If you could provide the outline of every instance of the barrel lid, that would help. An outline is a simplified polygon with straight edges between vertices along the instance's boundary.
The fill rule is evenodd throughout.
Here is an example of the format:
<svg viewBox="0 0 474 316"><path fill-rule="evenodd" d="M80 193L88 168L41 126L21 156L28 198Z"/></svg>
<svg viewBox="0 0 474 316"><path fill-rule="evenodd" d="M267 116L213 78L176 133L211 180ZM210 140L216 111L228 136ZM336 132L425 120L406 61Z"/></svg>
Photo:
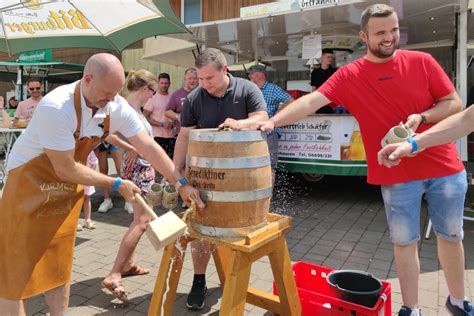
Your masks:
<svg viewBox="0 0 474 316"><path fill-rule="evenodd" d="M241 131L226 131L215 129L194 129L190 131L189 140L193 141L204 142L250 142L261 141L266 140L266 135L264 132L258 131L245 130Z"/></svg>

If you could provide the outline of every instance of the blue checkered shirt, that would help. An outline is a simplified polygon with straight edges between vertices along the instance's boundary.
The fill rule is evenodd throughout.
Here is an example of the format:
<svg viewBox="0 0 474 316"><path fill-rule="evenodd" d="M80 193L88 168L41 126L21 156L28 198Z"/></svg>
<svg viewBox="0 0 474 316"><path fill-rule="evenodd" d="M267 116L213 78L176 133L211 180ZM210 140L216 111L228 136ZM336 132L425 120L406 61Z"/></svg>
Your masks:
<svg viewBox="0 0 474 316"><path fill-rule="evenodd" d="M277 111L280 103L287 103L291 98L291 96L278 86L269 82L267 80L261 88L262 93L265 101L267 105L267 110L269 118L273 117ZM278 127L273 131L279 132Z"/></svg>

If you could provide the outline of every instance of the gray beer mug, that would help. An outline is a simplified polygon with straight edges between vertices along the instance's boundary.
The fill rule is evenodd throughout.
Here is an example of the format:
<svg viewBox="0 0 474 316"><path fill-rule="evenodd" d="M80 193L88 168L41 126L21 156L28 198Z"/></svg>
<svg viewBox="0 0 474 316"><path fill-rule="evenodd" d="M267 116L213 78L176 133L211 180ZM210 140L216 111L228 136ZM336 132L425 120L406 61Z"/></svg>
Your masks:
<svg viewBox="0 0 474 316"><path fill-rule="evenodd" d="M161 184L157 183L153 183L149 188L147 195L147 203L152 207L160 204L162 200L163 194L163 188Z"/></svg>
<svg viewBox="0 0 474 316"><path fill-rule="evenodd" d="M398 143L404 141L408 138L413 137L415 134L412 129L407 127L401 122L400 124L391 128L383 138L381 142L381 146L382 148L389 144Z"/></svg>

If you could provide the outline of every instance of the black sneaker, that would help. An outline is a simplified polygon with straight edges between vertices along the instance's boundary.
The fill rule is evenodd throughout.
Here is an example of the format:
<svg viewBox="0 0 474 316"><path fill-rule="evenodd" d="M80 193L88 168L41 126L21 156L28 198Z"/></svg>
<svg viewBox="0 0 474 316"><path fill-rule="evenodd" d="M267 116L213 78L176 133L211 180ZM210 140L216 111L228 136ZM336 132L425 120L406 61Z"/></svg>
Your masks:
<svg viewBox="0 0 474 316"><path fill-rule="evenodd" d="M470 302L465 300L463 303L464 307L464 309L462 309L456 305L452 305L450 301L450 297L448 296L445 306L450 313L455 316L474 316L474 313L473 308Z"/></svg>
<svg viewBox="0 0 474 316"><path fill-rule="evenodd" d="M204 307L205 303L206 302L204 302L207 291L206 283L204 282L198 282L194 281L193 285L189 294L188 295L186 305L188 309L196 310L200 310Z"/></svg>
<svg viewBox="0 0 474 316"><path fill-rule="evenodd" d="M412 312L412 309L409 308L405 306L402 306L398 313L399 316L410 316ZM420 309L419 314L421 316L421 310Z"/></svg>

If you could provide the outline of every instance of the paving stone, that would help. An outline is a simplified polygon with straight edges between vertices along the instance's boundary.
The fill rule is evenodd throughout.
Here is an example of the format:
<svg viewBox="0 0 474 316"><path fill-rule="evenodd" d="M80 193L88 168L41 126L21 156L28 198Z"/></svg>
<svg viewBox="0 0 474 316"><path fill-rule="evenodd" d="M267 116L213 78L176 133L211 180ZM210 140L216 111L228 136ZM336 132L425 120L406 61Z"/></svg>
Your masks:
<svg viewBox="0 0 474 316"><path fill-rule="evenodd" d="M350 252L347 251L335 250L333 251L332 251L328 257L328 259L332 259L342 261L340 262L344 262L349 256L350 258Z"/></svg>
<svg viewBox="0 0 474 316"><path fill-rule="evenodd" d="M30 299L29 298L26 308L27 314L33 314L38 313L48 307L47 306L47 305L43 295L38 295L34 297Z"/></svg>
<svg viewBox="0 0 474 316"><path fill-rule="evenodd" d="M336 246L334 251L338 250L350 252L353 250L356 244L356 242L345 240L341 240Z"/></svg>
<svg viewBox="0 0 474 316"><path fill-rule="evenodd" d="M94 315L100 315L102 311L101 309L97 309L89 306L85 306L81 305L74 308L69 309L68 312L68 316L75 316Z"/></svg>
<svg viewBox="0 0 474 316"><path fill-rule="evenodd" d="M377 245L369 243L363 242L358 242L354 249L354 250L359 251L369 252L374 253L377 249Z"/></svg>
<svg viewBox="0 0 474 316"><path fill-rule="evenodd" d="M334 183L321 183L309 186L276 205L279 211L294 217L292 231L286 237L292 260L341 269L355 269L369 272L378 278L392 282L392 312L397 313L402 302L396 269L393 259L393 245L390 240L379 188L367 185L361 180L337 177ZM147 315L150 302L163 252L154 250L147 238L142 238L135 252L137 263L152 269L149 275L124 279L124 285L129 294L130 304L124 305L100 288L100 282L110 271L115 260L120 241L132 219L122 208L123 200L113 191L115 208L104 214L93 212L92 219L98 223L97 230L80 232L78 236L73 269L69 315ZM419 243L421 269L419 290L420 304L423 308L423 315L445 316L444 303L448 294L447 286L437 260L435 235L431 234L430 240L421 239ZM188 311L184 304L192 283L193 276L192 257L187 249L172 315L218 315L222 298L222 292L212 259L208 269L207 278L209 290L205 309L198 313ZM466 295L473 298L474 286L474 223L465 221ZM263 257L253 264L250 276L250 286L267 291L272 291L273 277L268 257ZM49 309L41 295L28 300L28 315L46 315ZM244 315L274 315L272 313L246 303ZM93 195L93 210L97 209L102 197ZM421 233L427 222L425 208L422 213Z"/></svg>
<svg viewBox="0 0 474 316"><path fill-rule="evenodd" d="M389 271L392 264L392 262L390 261L386 261L378 259L372 259L372 260L369 267L375 269L386 271L388 272Z"/></svg>
<svg viewBox="0 0 474 316"><path fill-rule="evenodd" d="M330 254L334 248L335 247L329 246L328 246L317 243L316 245L309 250L309 253L321 255L326 256Z"/></svg>

